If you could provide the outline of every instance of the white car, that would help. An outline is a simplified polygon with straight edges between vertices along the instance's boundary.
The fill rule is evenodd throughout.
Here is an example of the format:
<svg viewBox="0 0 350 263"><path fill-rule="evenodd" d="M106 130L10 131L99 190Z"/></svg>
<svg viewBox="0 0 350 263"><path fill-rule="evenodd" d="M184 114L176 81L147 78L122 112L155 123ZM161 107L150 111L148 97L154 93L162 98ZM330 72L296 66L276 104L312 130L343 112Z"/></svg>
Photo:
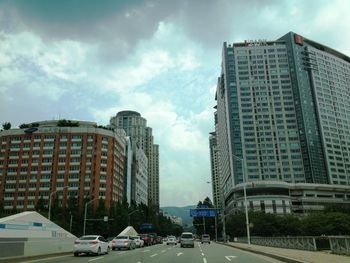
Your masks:
<svg viewBox="0 0 350 263"><path fill-rule="evenodd" d="M110 250L110 249L109 245L107 241L104 237L97 235L88 235L78 238L74 243L74 248L73 250L74 256L78 256L80 253L91 254L95 254L99 255L104 254L108 254Z"/></svg>
<svg viewBox="0 0 350 263"><path fill-rule="evenodd" d="M136 247L144 247L144 242L141 238L140 236L132 236L131 238L134 240Z"/></svg>
<svg viewBox="0 0 350 263"><path fill-rule="evenodd" d="M136 245L135 246L135 241L129 236L117 236L111 242L110 241L112 250L118 249L117 250L124 248L129 249L127 250L135 249Z"/></svg>
<svg viewBox="0 0 350 263"><path fill-rule="evenodd" d="M177 240L175 236L170 236L166 238L168 239L167 240L166 244L168 245L172 244L173 245L177 245Z"/></svg>

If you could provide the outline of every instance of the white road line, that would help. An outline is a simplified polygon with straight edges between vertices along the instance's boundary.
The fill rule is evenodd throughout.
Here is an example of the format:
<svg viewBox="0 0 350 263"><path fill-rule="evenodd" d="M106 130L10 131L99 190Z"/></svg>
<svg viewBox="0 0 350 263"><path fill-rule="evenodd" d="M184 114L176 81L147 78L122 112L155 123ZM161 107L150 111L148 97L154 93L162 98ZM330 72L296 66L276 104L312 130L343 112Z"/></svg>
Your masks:
<svg viewBox="0 0 350 263"><path fill-rule="evenodd" d="M88 262L91 262L97 260L103 259L105 257L100 257L96 258L88 260Z"/></svg>
<svg viewBox="0 0 350 263"><path fill-rule="evenodd" d="M236 258L236 256L225 256L225 258L229 261L231 261L230 257L231 258Z"/></svg>
<svg viewBox="0 0 350 263"><path fill-rule="evenodd" d="M183 254L184 253L181 252L177 253L177 256L179 256Z"/></svg>
<svg viewBox="0 0 350 263"><path fill-rule="evenodd" d="M161 253L167 252L166 251L166 250L162 250Z"/></svg>
<svg viewBox="0 0 350 263"><path fill-rule="evenodd" d="M149 252L151 250L144 250L141 252Z"/></svg>
<svg viewBox="0 0 350 263"><path fill-rule="evenodd" d="M55 259L65 257L71 257L69 256L58 256L54 257L50 257L42 259L33 260L27 261L22 262L24 263L31 263L38 262L42 261Z"/></svg>
<svg viewBox="0 0 350 263"><path fill-rule="evenodd" d="M206 263L207 263L207 262L206 258L203 258L203 262Z"/></svg>
<svg viewBox="0 0 350 263"><path fill-rule="evenodd" d="M159 254L154 254L149 257L154 257L158 255Z"/></svg>
<svg viewBox="0 0 350 263"><path fill-rule="evenodd" d="M204 255L204 253L200 253L202 254L203 257Z"/></svg>

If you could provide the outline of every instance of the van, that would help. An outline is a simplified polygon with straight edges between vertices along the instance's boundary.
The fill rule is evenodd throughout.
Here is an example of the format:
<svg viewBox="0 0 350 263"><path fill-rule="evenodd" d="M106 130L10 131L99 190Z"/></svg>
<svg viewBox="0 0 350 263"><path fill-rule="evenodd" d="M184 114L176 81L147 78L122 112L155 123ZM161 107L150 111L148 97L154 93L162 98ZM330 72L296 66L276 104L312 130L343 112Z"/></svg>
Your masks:
<svg viewBox="0 0 350 263"><path fill-rule="evenodd" d="M185 246L194 248L194 235L190 232L186 232L182 233L182 234L180 238L180 245L181 247L185 247Z"/></svg>

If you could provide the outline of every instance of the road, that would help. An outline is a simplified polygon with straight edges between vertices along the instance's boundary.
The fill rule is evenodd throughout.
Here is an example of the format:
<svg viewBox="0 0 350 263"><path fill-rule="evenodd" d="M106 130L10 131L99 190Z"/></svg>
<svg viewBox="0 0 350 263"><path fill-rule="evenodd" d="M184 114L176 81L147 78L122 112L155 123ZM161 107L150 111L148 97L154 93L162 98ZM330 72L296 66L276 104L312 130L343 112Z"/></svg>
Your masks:
<svg viewBox="0 0 350 263"><path fill-rule="evenodd" d="M140 248L129 251L110 251L109 255L95 256L87 256L83 255L75 258L73 255L55 257L37 260L27 261L25 263L32 263L36 262L45 263L57 263L62 262L67 263L71 262L78 263L84 262L91 263L116 263L114 262L123 263L232 263L264 263L279 262L262 256L249 253L230 247L211 242L211 244L201 244L197 241L194 248L182 248L178 245L174 246L168 246L165 244L161 244L149 247Z"/></svg>

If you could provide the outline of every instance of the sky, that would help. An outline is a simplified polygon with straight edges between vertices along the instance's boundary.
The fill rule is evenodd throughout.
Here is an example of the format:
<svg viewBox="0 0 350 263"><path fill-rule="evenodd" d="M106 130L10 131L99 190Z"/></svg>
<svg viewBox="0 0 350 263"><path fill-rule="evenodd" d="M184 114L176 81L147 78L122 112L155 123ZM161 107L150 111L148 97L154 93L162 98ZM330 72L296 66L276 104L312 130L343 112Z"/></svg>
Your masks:
<svg viewBox="0 0 350 263"><path fill-rule="evenodd" d="M223 42L233 43L253 39L274 40L291 31L328 46L350 56L350 0L320 0L316 1L294 0L139 0L61 0L57 1L37 0L0 0L0 123L10 121L13 127L30 122L63 118L68 119L94 121L101 125L109 124L110 117L123 110L135 110L147 119L148 126L153 128L154 140L160 147L160 206L183 206L196 204L207 196L212 197L208 134L214 130L214 113L216 82L221 70L221 53Z"/></svg>

